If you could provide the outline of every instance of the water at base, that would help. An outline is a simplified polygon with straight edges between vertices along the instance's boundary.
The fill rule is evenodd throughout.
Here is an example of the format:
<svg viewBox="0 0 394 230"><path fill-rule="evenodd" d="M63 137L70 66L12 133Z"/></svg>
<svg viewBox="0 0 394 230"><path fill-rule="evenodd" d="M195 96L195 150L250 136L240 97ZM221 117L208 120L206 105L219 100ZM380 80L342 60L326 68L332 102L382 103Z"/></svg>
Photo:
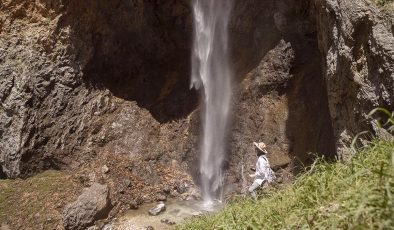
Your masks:
<svg viewBox="0 0 394 230"><path fill-rule="evenodd" d="M221 208L223 205L222 201L218 199L213 199L215 200L211 200L203 201L203 202L198 204L198 205L202 211L211 212L213 212Z"/></svg>
<svg viewBox="0 0 394 230"><path fill-rule="evenodd" d="M126 230L142 230L147 228L145 227L151 226L155 229L161 229L163 230L175 228L162 222L163 219L167 219L173 221L177 224L182 224L185 219L195 216L203 215L204 214L219 211L223 206L222 202L214 201L210 204L208 204L202 201L195 201L197 200L184 201L170 200L166 202L166 211L157 216L151 216L148 214L148 210L157 204L144 204L137 210L129 210L122 216L112 223L113 229Z"/></svg>
<svg viewBox="0 0 394 230"><path fill-rule="evenodd" d="M225 159L226 149L225 145L228 126L231 96L231 72L229 67L228 34L228 26L229 18L232 6L232 0L193 0L194 36L192 60L192 66L191 87L198 89L202 89L204 100L204 108L202 116L203 122L203 134L200 149L201 153L200 160L201 187L204 203L210 204L216 199L221 199L221 191L223 184L223 164Z"/></svg>

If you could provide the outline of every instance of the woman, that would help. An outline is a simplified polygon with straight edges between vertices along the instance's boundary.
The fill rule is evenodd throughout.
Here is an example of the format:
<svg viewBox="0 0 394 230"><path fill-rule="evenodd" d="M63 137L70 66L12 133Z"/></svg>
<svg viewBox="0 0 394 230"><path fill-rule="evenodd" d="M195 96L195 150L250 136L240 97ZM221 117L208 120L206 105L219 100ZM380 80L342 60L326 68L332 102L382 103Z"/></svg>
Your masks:
<svg viewBox="0 0 394 230"><path fill-rule="evenodd" d="M254 199L257 199L255 190L259 187L265 182L271 183L275 178L275 177L274 173L270 167L269 162L266 156L267 151L266 149L266 145L262 142L258 143L254 142L255 147L258 158L256 165L255 173L248 175L252 178L254 178L254 180L253 184L249 187L249 191Z"/></svg>

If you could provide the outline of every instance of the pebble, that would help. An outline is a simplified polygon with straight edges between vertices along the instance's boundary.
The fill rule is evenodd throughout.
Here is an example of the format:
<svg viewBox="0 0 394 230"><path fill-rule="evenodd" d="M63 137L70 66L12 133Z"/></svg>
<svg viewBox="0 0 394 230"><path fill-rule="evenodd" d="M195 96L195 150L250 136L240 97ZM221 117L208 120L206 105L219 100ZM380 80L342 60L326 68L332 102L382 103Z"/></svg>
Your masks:
<svg viewBox="0 0 394 230"><path fill-rule="evenodd" d="M167 219L161 219L161 222L169 225L174 225L177 224L173 221L171 221Z"/></svg>
<svg viewBox="0 0 394 230"><path fill-rule="evenodd" d="M131 180L127 179L126 178L123 182L126 187L131 187L132 185L132 184Z"/></svg>
<svg viewBox="0 0 394 230"><path fill-rule="evenodd" d="M158 194L157 200L160 201L166 201L167 199L168 198L164 195L160 194L159 196Z"/></svg>
<svg viewBox="0 0 394 230"><path fill-rule="evenodd" d="M104 165L102 168L102 173L106 174L110 171L107 165Z"/></svg>

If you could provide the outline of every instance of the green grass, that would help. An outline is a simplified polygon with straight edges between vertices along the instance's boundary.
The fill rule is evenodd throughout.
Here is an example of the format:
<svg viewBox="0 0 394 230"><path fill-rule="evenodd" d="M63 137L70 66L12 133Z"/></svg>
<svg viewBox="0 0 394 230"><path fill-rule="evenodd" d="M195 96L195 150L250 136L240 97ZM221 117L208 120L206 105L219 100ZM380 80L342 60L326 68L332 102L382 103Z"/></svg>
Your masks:
<svg viewBox="0 0 394 230"><path fill-rule="evenodd" d="M49 170L24 180L20 179L10 180L0 180L0 224L6 224L14 229L56 229L61 222L61 210L55 207L63 202L68 202L75 197L74 190L79 192L81 186L69 178L66 173L59 171Z"/></svg>
<svg viewBox="0 0 394 230"><path fill-rule="evenodd" d="M373 0L374 2L381 6L384 6L390 3L393 3L394 1L392 0Z"/></svg>
<svg viewBox="0 0 394 230"><path fill-rule="evenodd" d="M390 18L393 16L394 12L394 0L372 0L372 2L378 6L382 11L383 12Z"/></svg>
<svg viewBox="0 0 394 230"><path fill-rule="evenodd" d="M292 185L263 192L256 202L250 199L242 199L228 205L225 209L218 213L191 219L177 229L394 229L394 142L375 141L368 146L358 151L356 155L347 163L338 162L334 163L327 163L320 159L313 164L310 169L296 179Z"/></svg>

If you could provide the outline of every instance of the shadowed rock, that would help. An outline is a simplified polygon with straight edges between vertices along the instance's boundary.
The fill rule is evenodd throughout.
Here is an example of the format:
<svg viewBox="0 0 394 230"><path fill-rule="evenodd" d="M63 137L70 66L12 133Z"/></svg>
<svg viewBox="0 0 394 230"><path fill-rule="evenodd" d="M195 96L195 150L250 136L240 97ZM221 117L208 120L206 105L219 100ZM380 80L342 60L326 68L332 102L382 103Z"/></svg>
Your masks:
<svg viewBox="0 0 394 230"><path fill-rule="evenodd" d="M110 201L108 195L108 186L95 183L90 187L85 189L83 193L78 197L77 201L74 202L67 205L64 210L63 215L64 226L66 230L75 230L84 229L89 226L93 225L96 220L102 219L106 218L111 208Z"/></svg>

